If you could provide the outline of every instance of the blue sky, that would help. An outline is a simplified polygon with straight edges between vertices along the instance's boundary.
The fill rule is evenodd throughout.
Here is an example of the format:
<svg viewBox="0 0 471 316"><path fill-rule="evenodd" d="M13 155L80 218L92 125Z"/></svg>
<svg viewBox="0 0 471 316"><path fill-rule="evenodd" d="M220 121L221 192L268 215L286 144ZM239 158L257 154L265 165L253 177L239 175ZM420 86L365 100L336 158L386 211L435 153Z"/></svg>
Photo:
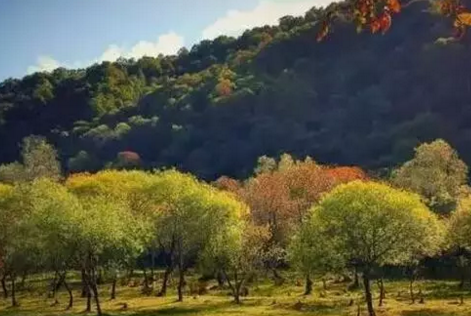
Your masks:
<svg viewBox="0 0 471 316"><path fill-rule="evenodd" d="M138 58L145 55L155 56L160 53L167 54L175 53L182 46L189 47L203 38L211 39L221 34L238 35L245 29L260 25L276 23L277 19L286 14L297 15L302 14L311 7L325 5L330 0L0 0L0 80L10 77L20 77L35 71L49 71L60 66L71 68L84 67L96 62L107 60L113 61L120 56Z"/></svg>

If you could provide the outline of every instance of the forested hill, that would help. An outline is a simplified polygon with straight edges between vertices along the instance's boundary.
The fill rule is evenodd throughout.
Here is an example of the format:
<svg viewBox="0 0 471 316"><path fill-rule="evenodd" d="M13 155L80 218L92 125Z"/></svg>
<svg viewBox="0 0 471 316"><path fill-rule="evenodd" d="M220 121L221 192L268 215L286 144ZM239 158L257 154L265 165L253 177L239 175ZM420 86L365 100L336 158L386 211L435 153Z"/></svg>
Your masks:
<svg viewBox="0 0 471 316"><path fill-rule="evenodd" d="M35 73L20 80L10 79L0 84L0 163L18 160L20 139L31 134L46 136L58 149L66 171L96 170L117 163L117 157L137 158L137 153L144 168L174 166L211 180L223 174L240 177L248 175L260 155L275 156L283 151L302 157L309 155L324 163L358 165L370 169L390 167L411 157L417 143L441 137L450 142L467 163L471 164L471 95L470 39L446 43L439 38L451 36L451 26L448 20L423 12L425 7L419 3L410 6L394 19L392 29L385 35L372 35L367 31L357 35L353 25L336 25L333 34L320 44L315 41L319 27L316 22L323 11L312 9L303 17L284 17L278 26L257 28L246 32L239 38L220 37L212 41L203 41L188 50L182 49L177 56L144 57L138 60L119 60L113 63L106 62L78 70L58 69L51 73Z"/></svg>

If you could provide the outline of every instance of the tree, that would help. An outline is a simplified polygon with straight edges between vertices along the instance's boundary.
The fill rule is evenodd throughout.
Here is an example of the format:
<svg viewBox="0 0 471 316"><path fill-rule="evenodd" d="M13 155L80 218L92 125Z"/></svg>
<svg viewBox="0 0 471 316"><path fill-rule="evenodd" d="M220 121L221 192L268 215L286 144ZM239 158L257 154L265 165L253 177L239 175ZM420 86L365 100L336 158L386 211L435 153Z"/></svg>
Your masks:
<svg viewBox="0 0 471 316"><path fill-rule="evenodd" d="M147 250L152 248L153 226L156 214L155 214L152 202L148 195L153 193L149 189L155 178L153 174L140 171L128 171L106 170L92 175L85 173L72 175L67 179L66 186L81 199L86 199L105 196L118 203L119 207L125 209L129 220L128 225L128 240L131 245L123 244L123 247L114 247L104 249L100 256L100 262L103 267L111 271L112 281L111 297L115 298L117 278L116 271L122 268L133 269L135 259L141 254L139 246ZM84 278L83 280L85 292L90 289ZM85 267L81 267L83 274L81 275L86 276Z"/></svg>
<svg viewBox="0 0 471 316"><path fill-rule="evenodd" d="M460 160L457 153L449 144L442 140L436 140L436 141L418 146L415 151L415 155L413 159L405 163L393 173L392 182L399 186L413 191L418 193L424 197L427 204L433 210L441 214L447 214L455 207L462 188L466 183L468 168L464 162Z"/></svg>
<svg viewBox="0 0 471 316"><path fill-rule="evenodd" d="M7 256L8 256L7 250L9 242L12 237L9 231L11 224L15 222L13 217L11 217L11 205L13 193L13 186L7 185L0 183L0 257L0 264L2 275L1 282L4 298L8 298L8 291L6 285L6 279L8 275L8 268L6 265Z"/></svg>
<svg viewBox="0 0 471 316"><path fill-rule="evenodd" d="M78 232L76 237L79 248L80 267L84 273L84 279L88 289L93 295L96 305L98 315L102 316L98 287L98 270L100 266L104 265L109 258L110 253L118 255L131 256L142 252L145 244L145 238L142 237L142 223L137 219L133 217L131 213L123 202L115 199L108 195L99 195L95 196L79 196L80 201L83 209L77 214Z"/></svg>
<svg viewBox="0 0 471 316"><path fill-rule="evenodd" d="M467 196L459 201L457 208L452 212L450 217L447 222L447 243L448 249L452 251L452 253L457 255L457 263L458 267L461 271L461 280L460 287L464 287L465 275L464 270L467 265L466 257L471 250L471 197Z"/></svg>
<svg viewBox="0 0 471 316"><path fill-rule="evenodd" d="M276 282L281 282L283 278L277 273L277 269L285 260L286 248L293 233L296 232L310 207L318 201L324 193L328 192L337 185L359 179L367 179L366 175L360 168L350 167L331 167L318 164L309 157L302 160L297 160L287 153L281 155L278 161L264 155L258 159L258 165L255 169L255 176L242 183L223 177L216 182L217 186L234 193L251 207L251 213L254 224L268 227L271 237L267 242L265 259L267 268L273 271ZM307 283L310 283L309 276L306 276Z"/></svg>
<svg viewBox="0 0 471 316"><path fill-rule="evenodd" d="M4 183L13 184L16 182L21 182L26 181L26 176L24 167L21 163L15 162L12 163L0 165L0 181Z"/></svg>
<svg viewBox="0 0 471 316"><path fill-rule="evenodd" d="M37 178L45 177L58 181L61 176L61 169L56 150L47 142L45 138L38 136L30 136L23 139L21 150L22 163L15 162L7 164L0 165L0 181L11 184L19 182L31 181Z"/></svg>
<svg viewBox="0 0 471 316"><path fill-rule="evenodd" d="M292 239L288 249L288 258L291 265L306 278L305 289L304 295L308 295L312 293L312 287L313 283L311 278L317 275L323 276L328 273L333 273L339 271L346 266L345 257L338 253L334 247L334 243L327 237L323 233L323 228L318 226L320 224L314 213L309 218L304 221L300 228Z"/></svg>
<svg viewBox="0 0 471 316"><path fill-rule="evenodd" d="M2 284L5 284L5 277L8 276L11 284L11 302L13 307L19 306L16 295L16 280L19 275L24 275L35 266L40 254L38 245L37 234L31 220L32 207L28 200L28 184L18 184L13 187L9 186L0 185L0 220L1 230L0 235L1 259L3 274ZM4 291L6 294L6 289L4 286Z"/></svg>
<svg viewBox="0 0 471 316"><path fill-rule="evenodd" d="M72 157L68 160L67 165L68 171L74 173L78 172L95 171L99 169L99 163L96 158L91 155L85 151L81 150L83 151L78 152L76 156Z"/></svg>
<svg viewBox="0 0 471 316"><path fill-rule="evenodd" d="M405 263L418 254L434 254L440 245L441 225L436 215L430 212L417 195L392 188L384 184L369 182L355 181L347 184L340 185L322 199L318 205L312 209L308 223L314 231L318 230L314 237L320 234L332 244L333 251L341 256L343 261L348 264L357 266L363 274L363 281L369 316L375 316L370 285L373 269L387 264L391 265Z"/></svg>
<svg viewBox="0 0 471 316"><path fill-rule="evenodd" d="M403 4L398 0L362 0L360 1L346 1L332 5L326 10L326 14L317 38L318 41L322 41L331 31L330 30L334 21L339 19L355 23L357 28L357 32L361 32L364 29L370 29L372 34L380 32L383 34L389 30L392 24L392 15L400 13L402 9L418 1L413 1ZM464 35L468 27L471 26L471 14L461 1L453 0L441 0L431 2L429 11L446 17L453 21L454 35L454 39L461 39Z"/></svg>
<svg viewBox="0 0 471 316"><path fill-rule="evenodd" d="M212 235L217 232L224 223L237 213L242 211L240 202L228 195L200 182L192 176L172 170L157 173L157 181L149 187L149 199L155 206L156 215L154 219L155 242L167 256L167 266L160 295L165 295L166 289L166 283L169 275L176 266L179 272L178 295L178 300L183 301L184 276L190 262L198 256Z"/></svg>
<svg viewBox="0 0 471 316"><path fill-rule="evenodd" d="M42 137L36 136L28 136L23 141L21 155L26 174L29 180L44 177L57 180L61 177L61 169L56 150Z"/></svg>
<svg viewBox="0 0 471 316"><path fill-rule="evenodd" d="M34 233L37 246L36 250L39 255L35 265L36 269L43 269L47 271L53 271L55 274L53 285L51 291L57 304L56 293L63 285L69 294L68 310L73 306L73 295L70 287L67 281L67 272L74 267L77 256L78 245L76 237L80 233L78 230L79 225L75 213L82 211L78 199L74 196L63 186L48 179L43 178L34 181L23 189L22 198L26 201L25 206L31 207L29 220L30 224L30 228Z"/></svg>
<svg viewBox="0 0 471 316"><path fill-rule="evenodd" d="M125 151L118 153L117 158L115 165L118 168L126 169L128 168L130 169L139 167L141 163L141 159L139 155L137 153L130 151Z"/></svg>
<svg viewBox="0 0 471 316"><path fill-rule="evenodd" d="M236 303L239 304L242 290L247 280L263 268L266 251L265 245L270 236L269 232L265 227L259 226L255 226L245 219L239 217L238 222L229 223L232 224L225 227L217 233L212 235L210 241L202 253L200 264L206 269L212 271L217 270L221 271L231 290L233 296Z"/></svg>

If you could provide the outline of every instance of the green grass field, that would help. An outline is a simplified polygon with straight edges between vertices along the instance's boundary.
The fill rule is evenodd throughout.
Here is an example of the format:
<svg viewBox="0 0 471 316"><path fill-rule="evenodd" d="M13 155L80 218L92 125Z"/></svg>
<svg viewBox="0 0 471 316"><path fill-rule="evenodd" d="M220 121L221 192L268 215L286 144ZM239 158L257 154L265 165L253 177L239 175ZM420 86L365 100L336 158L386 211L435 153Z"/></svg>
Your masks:
<svg viewBox="0 0 471 316"><path fill-rule="evenodd" d="M275 286L269 281L250 287L250 295L244 298L241 305L233 304L227 290L219 290L209 291L208 295L196 296L187 295L183 303L176 302L176 296L173 288L165 298L141 295L140 287L119 287L117 299L113 301L109 300L109 285L101 286L102 304L103 312L108 315L139 316L166 315L230 315L234 316L269 315L328 315L336 316L357 315L359 301L361 315L366 315L366 309L362 301L362 291L346 291L347 284L343 283L336 284L330 283L327 290L323 290L320 282L316 285L313 295L303 296L303 287L295 284L297 280L291 279L281 286ZM374 286L377 315L428 316L458 316L471 315L471 292L468 290L458 291L457 282L431 281L422 281L416 284L416 292L420 289L424 298L424 302L411 304L408 289L408 282L386 282L386 298L383 307L378 307L377 288ZM63 290L58 296L60 304L55 306L51 306L52 300L46 294L44 288L29 286L29 290L20 292L18 298L21 305L17 308L10 308L10 300L0 300L0 316L13 315L35 316L58 315L82 315L85 308L85 300L81 298L77 287L74 292L75 300L74 308L68 311L64 310L69 298ZM459 298L463 297L462 305ZM128 308L122 308L125 303Z"/></svg>

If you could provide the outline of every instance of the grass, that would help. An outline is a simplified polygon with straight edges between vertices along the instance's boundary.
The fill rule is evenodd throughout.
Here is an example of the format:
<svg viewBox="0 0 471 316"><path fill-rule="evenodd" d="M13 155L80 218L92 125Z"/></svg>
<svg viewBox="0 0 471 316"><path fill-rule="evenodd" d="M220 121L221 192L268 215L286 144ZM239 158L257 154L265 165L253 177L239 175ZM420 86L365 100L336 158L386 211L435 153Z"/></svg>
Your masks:
<svg viewBox="0 0 471 316"><path fill-rule="evenodd" d="M167 297L161 298L154 295L148 296L141 295L139 287L118 287L117 300L109 301L109 284L101 287L102 310L108 315L115 316L137 316L180 315L184 316L203 315L221 315L242 316L265 315L282 316L287 315L350 316L356 316L359 306L361 315L366 315L366 309L362 301L362 291L346 291L347 283L331 283L325 292L320 283L315 286L313 295L307 296L302 295L303 287L296 285L296 280L290 279L282 286L274 286L269 280L250 287L250 296L244 298L241 305L234 304L227 290L221 290L210 291L207 295L197 296L186 295L183 303L176 302L176 294L172 288ZM378 316L471 316L471 292L458 290L457 282L445 281L422 281L417 284L416 289L421 289L424 297L424 303L411 304L408 292L408 283L404 281L385 282L387 292L384 307L377 307L377 291L375 291L375 303ZM43 316L84 315L85 300L80 297L78 284L75 285L74 297L75 301L74 308L68 312L64 310L69 298L62 290L58 297L61 304L51 307L51 299L47 298L44 288L44 281L39 287L36 281L33 285L29 286L29 290L18 293L18 299L21 305L16 308L9 307L11 301L5 300L0 300L0 316L18 315L25 316ZM460 304L461 295L464 299L464 304ZM123 309L125 303L127 308Z"/></svg>

